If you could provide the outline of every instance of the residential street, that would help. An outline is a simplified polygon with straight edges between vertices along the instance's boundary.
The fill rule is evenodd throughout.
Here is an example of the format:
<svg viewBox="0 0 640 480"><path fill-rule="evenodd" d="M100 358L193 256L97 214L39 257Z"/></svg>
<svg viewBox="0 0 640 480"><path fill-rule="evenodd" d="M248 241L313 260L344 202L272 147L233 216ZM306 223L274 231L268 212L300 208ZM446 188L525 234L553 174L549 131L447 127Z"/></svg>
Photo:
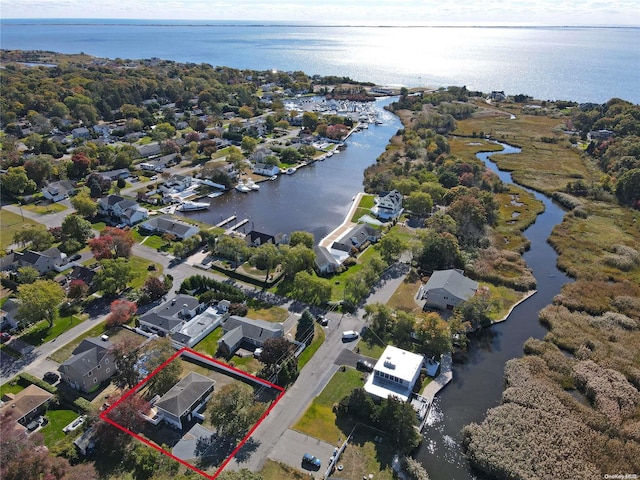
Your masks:
<svg viewBox="0 0 640 480"><path fill-rule="evenodd" d="M230 462L226 468L232 469L247 468L253 471L259 471L267 458L285 460L283 452L298 452L300 448L298 443L299 435L288 431L304 413L311 402L324 388L339 367L334 362L345 349L353 350L358 342L342 342L342 331L353 330L360 332L365 325L364 308L359 308L355 314L342 315L332 312L327 314L330 323L325 327L326 335L325 341L312 358L301 371L295 383L254 432L245 450ZM56 370L58 365L46 358L56 350L104 320L105 314L86 321L64 333L54 340L38 347L25 359L7 362L6 355L2 355L2 362L0 383L4 383L19 371L26 371L41 378L46 371ZM220 275L194 267L182 262L173 267L169 266L171 258L141 244L135 244L133 250L134 255L162 264L164 272L174 276L174 293L186 277L196 274L202 274L224 280L229 280ZM388 270L365 303L386 303L403 280L409 267L403 263L397 263ZM60 225L64 217L71 213L71 209L57 214L41 215L23 210L24 215L49 227ZM299 303L280 299L282 308L299 310ZM297 315L290 315L285 324L285 332L297 322ZM253 287L242 285L248 291L258 295L263 294ZM19 207L5 206L7 210L19 213ZM324 455L326 448L317 453ZM321 458L325 463L329 458ZM300 467L294 462L293 466Z"/></svg>

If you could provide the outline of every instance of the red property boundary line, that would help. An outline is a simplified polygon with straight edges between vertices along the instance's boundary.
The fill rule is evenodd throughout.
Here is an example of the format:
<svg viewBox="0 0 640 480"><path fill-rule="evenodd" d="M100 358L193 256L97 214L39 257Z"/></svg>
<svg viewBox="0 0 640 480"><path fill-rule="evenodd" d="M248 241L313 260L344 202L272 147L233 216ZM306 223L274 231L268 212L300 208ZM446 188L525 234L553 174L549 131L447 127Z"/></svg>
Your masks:
<svg viewBox="0 0 640 480"><path fill-rule="evenodd" d="M195 351L187 347L183 347L162 364L153 371L133 388L128 391L115 403L100 414L101 419L149 446L175 460L206 478L212 480L216 478L247 441L252 434L262 422L279 401L285 393L283 388L219 361ZM174 360L179 357L185 352L200 357L206 362L216 364L256 383L278 390L280 393L229 456L215 472L212 476L184 460L177 457L176 456L107 417L108 414L116 408L119 404L142 388L146 382Z"/></svg>

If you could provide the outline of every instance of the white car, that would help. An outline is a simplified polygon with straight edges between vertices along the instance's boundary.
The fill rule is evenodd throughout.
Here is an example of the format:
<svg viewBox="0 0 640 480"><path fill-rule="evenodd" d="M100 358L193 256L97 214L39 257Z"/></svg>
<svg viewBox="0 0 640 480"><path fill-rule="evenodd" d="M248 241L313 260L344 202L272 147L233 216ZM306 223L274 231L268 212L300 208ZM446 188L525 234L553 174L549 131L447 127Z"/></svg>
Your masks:
<svg viewBox="0 0 640 480"><path fill-rule="evenodd" d="M359 338L359 336L358 332L354 331L344 331L342 335L342 340L345 341L350 341Z"/></svg>

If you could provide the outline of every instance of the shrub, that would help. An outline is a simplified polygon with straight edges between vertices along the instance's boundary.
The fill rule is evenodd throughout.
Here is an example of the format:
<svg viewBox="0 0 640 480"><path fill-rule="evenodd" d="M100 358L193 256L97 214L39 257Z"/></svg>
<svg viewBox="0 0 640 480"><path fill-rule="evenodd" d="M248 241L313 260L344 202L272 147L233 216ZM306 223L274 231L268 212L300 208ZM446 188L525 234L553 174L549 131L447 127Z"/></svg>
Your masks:
<svg viewBox="0 0 640 480"><path fill-rule="evenodd" d="M36 377L35 376L25 372L19 373L20 382L22 383L33 384L45 390L50 393L55 394L57 393L57 388L51 385L43 380Z"/></svg>
<svg viewBox="0 0 640 480"><path fill-rule="evenodd" d="M410 457L404 457L402 460L402 465L405 471L409 476L411 480L430 480L428 473L424 467L416 460Z"/></svg>

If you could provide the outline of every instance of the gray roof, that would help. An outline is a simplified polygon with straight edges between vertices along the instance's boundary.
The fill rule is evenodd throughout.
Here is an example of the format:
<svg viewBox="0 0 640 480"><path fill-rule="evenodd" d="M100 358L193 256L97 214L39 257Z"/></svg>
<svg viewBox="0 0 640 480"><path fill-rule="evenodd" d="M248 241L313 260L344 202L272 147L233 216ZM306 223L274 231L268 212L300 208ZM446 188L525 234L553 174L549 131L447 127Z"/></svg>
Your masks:
<svg viewBox="0 0 640 480"><path fill-rule="evenodd" d="M98 337L84 339L76 349L72 353L72 357L67 360L60 365L60 370L66 372L69 376L78 375L82 376L87 372L96 367L106 355L110 353L110 349L114 346L109 340L105 341Z"/></svg>
<svg viewBox="0 0 640 480"><path fill-rule="evenodd" d="M216 382L196 372L191 372L182 379L167 392L155 405L164 410L177 417L181 417L186 413L210 391Z"/></svg>
<svg viewBox="0 0 640 480"><path fill-rule="evenodd" d="M346 244L346 245L353 244L362 244L370 237L378 239L381 235L380 230L374 228L367 224L359 224L353 228L337 241L337 243Z"/></svg>
<svg viewBox="0 0 640 480"><path fill-rule="evenodd" d="M198 299L189 295L179 294L173 299L162 304L150 311L140 317L140 322L144 322L155 326L166 331L171 331L185 320L179 315L186 303L188 310L194 310L200 303Z"/></svg>
<svg viewBox="0 0 640 480"><path fill-rule="evenodd" d="M154 217L140 224L141 228L153 231L158 230L167 233L172 233L180 237L186 234L194 226L184 222L178 221L166 216L161 216L157 217Z"/></svg>
<svg viewBox="0 0 640 480"><path fill-rule="evenodd" d="M315 262L319 269L326 265L332 265L337 268L340 264L330 253L327 249L323 247L318 246L314 248L315 256L316 254Z"/></svg>
<svg viewBox="0 0 640 480"><path fill-rule="evenodd" d="M282 324L269 322L261 320L255 320L237 316L231 316L222 324L225 335L240 327L242 330L242 337L257 341L261 343L267 340L267 339L283 335L283 328Z"/></svg>
<svg viewBox="0 0 640 480"><path fill-rule="evenodd" d="M477 282L466 277L457 270L453 269L448 270L434 271L430 278L424 287L424 292L434 289L444 289L453 295L457 297L465 300L473 296L479 285Z"/></svg>

